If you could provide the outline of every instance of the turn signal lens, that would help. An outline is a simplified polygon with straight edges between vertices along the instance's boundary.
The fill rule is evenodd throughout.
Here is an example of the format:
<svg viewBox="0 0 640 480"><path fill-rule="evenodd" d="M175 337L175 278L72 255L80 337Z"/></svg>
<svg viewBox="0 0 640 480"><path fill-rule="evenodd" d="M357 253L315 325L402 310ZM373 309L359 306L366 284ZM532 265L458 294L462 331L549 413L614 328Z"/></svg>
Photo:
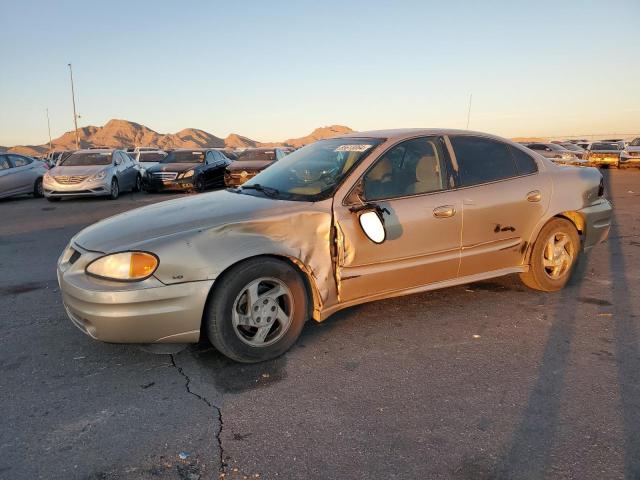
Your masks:
<svg viewBox="0 0 640 480"><path fill-rule="evenodd" d="M87 273L94 276L111 280L126 281L136 281L145 279L154 273L157 268L159 263L156 256L145 252L122 252L105 256L97 259L89 264L86 268Z"/></svg>

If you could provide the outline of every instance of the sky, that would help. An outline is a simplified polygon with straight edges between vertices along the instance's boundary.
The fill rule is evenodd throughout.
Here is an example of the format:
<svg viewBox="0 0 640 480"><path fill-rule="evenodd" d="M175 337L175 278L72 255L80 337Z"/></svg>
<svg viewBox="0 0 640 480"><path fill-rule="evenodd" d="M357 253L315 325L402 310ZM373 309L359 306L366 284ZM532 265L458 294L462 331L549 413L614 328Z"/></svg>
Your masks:
<svg viewBox="0 0 640 480"><path fill-rule="evenodd" d="M138 0L98 2L0 0L0 61L0 145L41 144L48 140L45 108L49 109L52 138L74 129L68 63L73 66L79 126L102 125L112 118L133 120L161 133L174 133L185 128L200 128L221 137L235 132L260 141L277 141L305 135L316 127L341 123L357 130L409 127L466 128L469 98L473 94L469 128L505 136L551 136L608 133L640 133L640 0L578 1L348 1L148 1Z"/></svg>

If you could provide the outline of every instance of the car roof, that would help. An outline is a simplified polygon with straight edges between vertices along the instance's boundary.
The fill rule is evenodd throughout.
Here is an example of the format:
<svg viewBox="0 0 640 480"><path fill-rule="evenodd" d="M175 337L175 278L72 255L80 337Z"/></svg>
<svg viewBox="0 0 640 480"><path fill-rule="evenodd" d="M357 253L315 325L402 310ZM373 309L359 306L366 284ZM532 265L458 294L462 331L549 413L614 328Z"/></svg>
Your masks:
<svg viewBox="0 0 640 480"><path fill-rule="evenodd" d="M398 129L375 130L359 132L353 132L348 134L336 136L332 138L368 138L391 139L397 140L422 135L469 135L487 137L502 141L510 141L505 138L483 132L457 129L437 128L402 128Z"/></svg>
<svg viewBox="0 0 640 480"><path fill-rule="evenodd" d="M78 153L111 153L115 151L121 149L109 148L93 148L89 149L82 149L74 151L73 150L73 154Z"/></svg>

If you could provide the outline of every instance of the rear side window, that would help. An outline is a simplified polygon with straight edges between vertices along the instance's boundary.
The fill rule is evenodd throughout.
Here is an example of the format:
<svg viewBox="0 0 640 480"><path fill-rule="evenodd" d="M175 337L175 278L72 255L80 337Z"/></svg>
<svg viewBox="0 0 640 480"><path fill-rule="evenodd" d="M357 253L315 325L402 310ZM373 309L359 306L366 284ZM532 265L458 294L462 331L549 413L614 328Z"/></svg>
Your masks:
<svg viewBox="0 0 640 480"><path fill-rule="evenodd" d="M517 170L519 175L526 175L536 173L538 170L537 165L534 159L524 152L517 148L510 145L508 147L515 161Z"/></svg>
<svg viewBox="0 0 640 480"><path fill-rule="evenodd" d="M5 156L0 156L0 170L8 169L11 167L9 163L8 158Z"/></svg>
<svg viewBox="0 0 640 480"><path fill-rule="evenodd" d="M470 186L510 178L518 175L516 164L507 144L488 139L470 136L451 137L451 142L454 149L459 168L460 186Z"/></svg>

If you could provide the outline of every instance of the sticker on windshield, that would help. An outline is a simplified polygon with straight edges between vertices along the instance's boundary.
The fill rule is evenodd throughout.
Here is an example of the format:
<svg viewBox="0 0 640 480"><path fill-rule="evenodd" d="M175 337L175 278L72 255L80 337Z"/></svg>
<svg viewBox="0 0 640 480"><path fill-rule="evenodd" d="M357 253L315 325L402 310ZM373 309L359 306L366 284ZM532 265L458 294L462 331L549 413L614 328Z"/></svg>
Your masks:
<svg viewBox="0 0 640 480"><path fill-rule="evenodd" d="M369 149L372 145L368 144L351 144L349 145L342 145L338 147L333 151L337 152L364 152Z"/></svg>

